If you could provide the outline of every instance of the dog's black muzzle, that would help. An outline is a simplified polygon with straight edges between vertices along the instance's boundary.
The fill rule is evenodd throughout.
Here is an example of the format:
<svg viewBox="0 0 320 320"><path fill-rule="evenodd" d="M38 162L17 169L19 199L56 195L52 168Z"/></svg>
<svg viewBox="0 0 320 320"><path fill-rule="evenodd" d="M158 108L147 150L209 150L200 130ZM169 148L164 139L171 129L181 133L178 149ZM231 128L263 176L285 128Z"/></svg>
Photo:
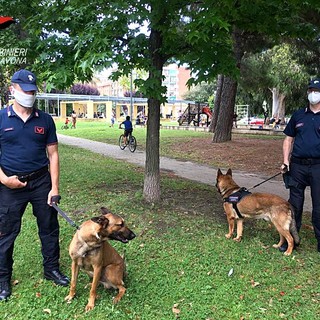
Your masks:
<svg viewBox="0 0 320 320"><path fill-rule="evenodd" d="M130 230L128 229L124 231L120 231L112 233L108 238L112 240L116 240L121 242L123 243L127 243L131 240L135 238L137 236Z"/></svg>

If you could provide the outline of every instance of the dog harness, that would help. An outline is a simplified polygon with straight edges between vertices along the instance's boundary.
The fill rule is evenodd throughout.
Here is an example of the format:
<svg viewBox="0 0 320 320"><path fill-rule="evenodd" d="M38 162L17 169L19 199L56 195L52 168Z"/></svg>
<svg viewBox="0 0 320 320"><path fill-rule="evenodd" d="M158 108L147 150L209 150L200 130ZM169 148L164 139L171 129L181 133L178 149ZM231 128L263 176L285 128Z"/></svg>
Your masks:
<svg viewBox="0 0 320 320"><path fill-rule="evenodd" d="M225 203L226 202L231 203L239 218L242 219L243 219L243 217L240 212L237 206L237 203L241 201L241 199L250 194L252 193L245 188L243 187L237 191L233 193L227 197L223 199Z"/></svg>

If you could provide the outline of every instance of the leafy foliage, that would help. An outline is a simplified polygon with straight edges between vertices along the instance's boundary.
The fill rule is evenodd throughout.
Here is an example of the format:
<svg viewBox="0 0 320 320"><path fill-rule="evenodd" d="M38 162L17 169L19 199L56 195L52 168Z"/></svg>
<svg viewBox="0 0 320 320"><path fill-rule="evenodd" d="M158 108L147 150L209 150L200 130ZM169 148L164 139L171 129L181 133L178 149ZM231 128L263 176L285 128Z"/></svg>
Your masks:
<svg viewBox="0 0 320 320"><path fill-rule="evenodd" d="M184 99L188 100L195 101L202 103L206 103L207 102L212 101L214 93L216 89L216 87L215 83L201 83L193 87L184 95Z"/></svg>
<svg viewBox="0 0 320 320"><path fill-rule="evenodd" d="M87 84L76 83L78 84L74 84L70 89L70 91L72 94L89 95L100 95L100 94L97 88Z"/></svg>
<svg viewBox="0 0 320 320"><path fill-rule="evenodd" d="M286 95L287 104L287 113L290 113L299 107L303 106L305 102L305 96L306 86L308 82L309 75L307 72L306 67L300 64L297 59L297 51L294 46L287 44L282 44L255 55L248 56L243 62L241 85L247 94L251 94L252 99L245 100L247 104L256 100L258 109L258 113L262 113L262 101L265 100L272 104L270 88L278 88L282 93Z"/></svg>

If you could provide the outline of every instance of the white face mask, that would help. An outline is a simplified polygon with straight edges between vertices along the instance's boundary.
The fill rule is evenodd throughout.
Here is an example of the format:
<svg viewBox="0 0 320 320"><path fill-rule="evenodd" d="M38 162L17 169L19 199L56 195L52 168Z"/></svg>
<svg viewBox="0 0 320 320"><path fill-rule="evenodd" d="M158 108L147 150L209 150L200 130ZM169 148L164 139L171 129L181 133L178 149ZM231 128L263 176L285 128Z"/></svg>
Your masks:
<svg viewBox="0 0 320 320"><path fill-rule="evenodd" d="M310 103L310 104L314 105L319 103L320 101L320 92L313 91L308 94L308 99Z"/></svg>
<svg viewBox="0 0 320 320"><path fill-rule="evenodd" d="M12 94L17 102L19 104L24 107L28 108L32 108L36 99L36 95L35 94L31 95L25 93L14 89L12 89Z"/></svg>

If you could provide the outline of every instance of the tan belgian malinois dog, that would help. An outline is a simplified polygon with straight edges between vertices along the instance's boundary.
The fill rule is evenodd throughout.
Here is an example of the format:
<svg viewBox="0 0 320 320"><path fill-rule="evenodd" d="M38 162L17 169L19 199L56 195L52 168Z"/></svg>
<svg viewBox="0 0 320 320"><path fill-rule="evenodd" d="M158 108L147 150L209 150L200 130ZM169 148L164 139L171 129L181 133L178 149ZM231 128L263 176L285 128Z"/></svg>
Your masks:
<svg viewBox="0 0 320 320"><path fill-rule="evenodd" d="M73 237L69 247L69 253L72 259L71 271L72 272L69 295L64 299L69 302L74 298L76 291L76 286L79 269L83 269L92 279L93 277L88 302L85 308L86 313L94 308L97 293L96 292L98 284L102 283L105 288L113 288L119 290L118 294L113 301L115 303L119 302L126 290L124 286L123 278L125 271L125 265L124 260L111 245L106 241L109 239L120 241L126 243L134 238L135 234L131 230L125 226L124 220L120 217L110 212L106 208L101 207L102 215L86 221L82 224Z"/></svg>
<svg viewBox="0 0 320 320"><path fill-rule="evenodd" d="M227 239L231 238L234 232L235 220L237 224L237 234L234 240L240 242L242 238L243 230L243 220L248 218L263 219L269 221L271 221L279 233L280 239L278 244L273 245L274 248L279 248L284 242L286 240L288 244L288 249L283 253L286 255L290 255L294 247L294 243L298 246L300 241L290 203L276 195L265 193L251 193L245 190L243 196L241 196L242 190L245 188L240 188L234 181L232 177L232 171L230 168L225 175L224 175L219 168L217 172L216 186L224 201L224 208L229 226L229 233L225 235Z"/></svg>

